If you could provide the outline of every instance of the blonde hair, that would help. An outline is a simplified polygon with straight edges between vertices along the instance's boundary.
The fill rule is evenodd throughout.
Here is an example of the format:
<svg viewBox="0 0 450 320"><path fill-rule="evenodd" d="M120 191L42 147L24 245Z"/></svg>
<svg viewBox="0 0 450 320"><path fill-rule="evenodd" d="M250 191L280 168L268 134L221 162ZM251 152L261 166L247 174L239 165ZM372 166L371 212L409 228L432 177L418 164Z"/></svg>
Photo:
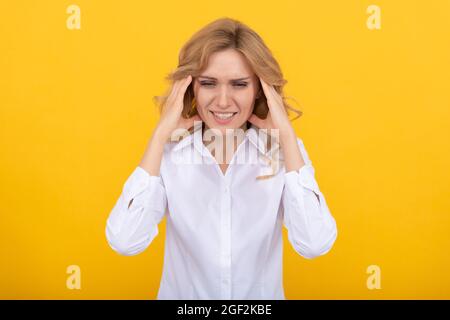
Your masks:
<svg viewBox="0 0 450 320"><path fill-rule="evenodd" d="M161 112L170 92L174 82L190 75L194 78L200 75L206 68L210 56L214 53L231 48L236 50L244 55L256 75L274 88L280 95L283 99L283 103L287 113L289 114L289 110L297 114L291 121L295 120L302 115L302 111L294 108L284 100L289 99L296 100L291 97L286 97L283 93L283 87L288 81L284 79L280 66L273 56L270 50L259 35L246 25L237 20L229 18L220 18L208 24L198 31L184 44L179 53L179 60L177 68L165 78L172 84L163 96L155 96L154 100L157 104ZM192 82L187 89L184 98L184 106L182 112L183 118L188 118L198 113L197 112ZM253 113L260 118L265 119L269 111L265 95L261 94L255 101ZM271 175L263 177L270 177Z"/></svg>

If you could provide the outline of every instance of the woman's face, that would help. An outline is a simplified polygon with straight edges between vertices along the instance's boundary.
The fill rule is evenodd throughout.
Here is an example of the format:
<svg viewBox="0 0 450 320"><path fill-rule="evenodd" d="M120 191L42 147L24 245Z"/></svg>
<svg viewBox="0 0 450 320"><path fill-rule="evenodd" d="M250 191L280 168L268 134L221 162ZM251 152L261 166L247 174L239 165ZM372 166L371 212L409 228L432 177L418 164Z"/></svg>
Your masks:
<svg viewBox="0 0 450 320"><path fill-rule="evenodd" d="M208 128L217 128L225 135L227 129L234 129L243 127L246 122L252 114L255 100L260 87L259 80L252 70L245 57L239 52L233 49L227 49L213 54L210 56L207 67L194 81L193 88L197 106L197 110L199 115Z"/></svg>

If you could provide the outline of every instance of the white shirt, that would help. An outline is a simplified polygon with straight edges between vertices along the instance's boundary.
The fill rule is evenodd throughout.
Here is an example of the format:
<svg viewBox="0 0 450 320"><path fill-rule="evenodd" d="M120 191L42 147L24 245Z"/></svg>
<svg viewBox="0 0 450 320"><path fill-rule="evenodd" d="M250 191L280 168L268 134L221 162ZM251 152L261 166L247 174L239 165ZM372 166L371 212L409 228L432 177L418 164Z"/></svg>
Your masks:
<svg viewBox="0 0 450 320"><path fill-rule="evenodd" d="M245 138L236 151L224 175L217 162L202 141L202 133L198 129L180 141L166 143L161 163L160 176L152 176L138 165L125 183L121 194L107 219L106 234L109 245L121 255L136 255L145 250L158 233L158 223L166 216L166 233L163 272L158 293L157 299L285 299L282 277L282 225L287 228L289 242L297 253L308 259L323 255L331 249L337 236L336 223L319 188L314 176L315 172L301 139L296 138L306 165L296 171L286 172L282 161L279 172L269 179L257 180L257 176L267 174L271 168L261 155L267 153L257 128L252 125L245 133ZM245 153L250 155L247 163L238 162L236 158ZM204 164L196 164L194 160L202 160Z"/></svg>

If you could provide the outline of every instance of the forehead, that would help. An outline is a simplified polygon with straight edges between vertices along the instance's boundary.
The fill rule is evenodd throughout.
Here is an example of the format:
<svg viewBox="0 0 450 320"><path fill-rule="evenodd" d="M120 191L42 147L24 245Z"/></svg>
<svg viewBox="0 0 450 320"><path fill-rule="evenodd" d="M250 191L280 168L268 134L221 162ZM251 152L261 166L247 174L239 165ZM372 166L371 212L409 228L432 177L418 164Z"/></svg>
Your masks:
<svg viewBox="0 0 450 320"><path fill-rule="evenodd" d="M254 73L250 65L245 57L239 52L233 49L225 50L213 53L209 58L207 67L201 74L201 76L206 76L213 77L219 79L235 79L253 76Z"/></svg>

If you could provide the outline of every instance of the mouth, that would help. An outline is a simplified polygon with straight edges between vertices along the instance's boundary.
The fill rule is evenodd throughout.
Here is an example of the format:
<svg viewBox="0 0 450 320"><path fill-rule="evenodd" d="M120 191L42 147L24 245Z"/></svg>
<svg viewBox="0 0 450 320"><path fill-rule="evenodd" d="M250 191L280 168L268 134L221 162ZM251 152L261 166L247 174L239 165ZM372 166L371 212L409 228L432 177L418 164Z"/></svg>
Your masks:
<svg viewBox="0 0 450 320"><path fill-rule="evenodd" d="M230 123L234 118L234 116L239 112L215 112L210 110L209 112L213 115L214 118L217 123L222 125Z"/></svg>

